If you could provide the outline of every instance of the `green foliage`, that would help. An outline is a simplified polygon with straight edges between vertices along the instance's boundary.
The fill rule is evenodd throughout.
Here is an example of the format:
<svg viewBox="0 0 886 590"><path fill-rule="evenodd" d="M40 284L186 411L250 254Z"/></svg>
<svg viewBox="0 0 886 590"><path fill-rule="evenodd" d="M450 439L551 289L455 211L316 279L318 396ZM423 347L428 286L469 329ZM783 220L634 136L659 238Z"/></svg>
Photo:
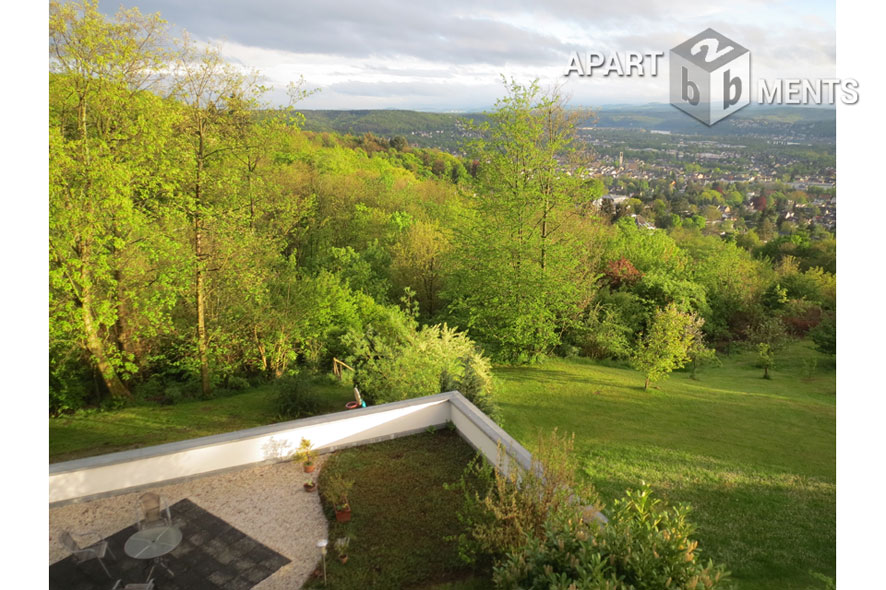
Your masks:
<svg viewBox="0 0 886 590"><path fill-rule="evenodd" d="M686 505L670 508L652 496L652 489L644 484L639 490L627 490L626 496L615 501L607 524L562 517L549 519L543 536L531 537L524 548L510 553L503 563L495 568L494 580L496 588L504 590L518 589L635 590L698 590L730 587L727 573L722 566L715 566L712 561L700 562L697 540L690 539L695 530L688 520L689 509Z"/></svg>
<svg viewBox="0 0 886 590"><path fill-rule="evenodd" d="M248 389L252 386L247 379L243 377L234 375L228 378L226 384L226 389L233 391L243 391Z"/></svg>
<svg viewBox="0 0 886 590"><path fill-rule="evenodd" d="M763 378L770 379L769 371L775 367L777 354L787 345L788 335L784 325L780 318L773 316L764 316L753 326L748 335L748 341L756 347L760 367L764 369Z"/></svg>
<svg viewBox="0 0 886 590"><path fill-rule="evenodd" d="M458 542L459 554L467 563L483 565L502 558L510 552L517 551L533 538L544 538L546 526L550 519L577 514L591 518L601 507L593 488L576 478L576 466L574 453L574 436L559 435L556 428L548 434L539 433L531 467L527 470L504 456L504 449L499 449L499 465L494 468L478 457L468 467L460 480L448 487L464 493L464 505L458 513L465 532L452 539Z"/></svg>
<svg viewBox="0 0 886 590"><path fill-rule="evenodd" d="M274 408L278 420L291 420L315 415L320 407L320 403L316 396L311 390L308 379L301 375L280 377L273 385L276 392L274 400Z"/></svg>
<svg viewBox="0 0 886 590"><path fill-rule="evenodd" d="M837 346L836 321L836 314L826 314L818 325L809 332L809 334L815 344L816 350L825 354L831 355L835 355Z"/></svg>
<svg viewBox="0 0 886 590"><path fill-rule="evenodd" d="M315 462L317 454L310 440L303 438L301 438L299 445L296 451L292 456L293 461L304 464L306 466L311 466Z"/></svg>
<svg viewBox="0 0 886 590"><path fill-rule="evenodd" d="M501 415L499 409L492 396L493 381L488 361L480 355L461 357L460 361L462 370L460 375L452 375L444 366L440 376L440 392L456 390L463 394L466 398L497 423L501 424Z"/></svg>
<svg viewBox="0 0 886 590"><path fill-rule="evenodd" d="M326 477L322 486L322 493L324 498L338 510L346 510L349 506L349 495L351 490L354 486L354 480L347 478L342 473L334 473Z"/></svg>
<svg viewBox="0 0 886 590"><path fill-rule="evenodd" d="M648 331L642 336L631 359L632 367L644 374L646 381L644 389L648 389L649 383L658 381L675 369L681 368L690 358L690 352L693 346L698 346L698 341L701 337L700 330L703 320L692 313L679 311L673 303L664 308L658 310L654 315Z"/></svg>
<svg viewBox="0 0 886 590"><path fill-rule="evenodd" d="M490 407L488 401L492 386L489 363L480 353L471 339L464 333L444 325L437 325L416 329L413 322L404 322L394 338L387 338L382 335L368 334L366 354L356 361L355 383L369 403L382 403L439 393L441 385L466 385L469 392L462 392L471 400Z"/></svg>
<svg viewBox="0 0 886 590"><path fill-rule="evenodd" d="M630 357L634 344L634 334L640 330L646 319L646 306L637 296L626 292L609 293L607 289L597 296L601 300L587 310L585 318L570 332L569 341L575 343L584 355L593 358L604 358L625 359Z"/></svg>
<svg viewBox="0 0 886 590"><path fill-rule="evenodd" d="M555 91L546 94L535 81L527 86L505 81L506 94L488 116L488 120L474 129L477 136L468 146L469 153L478 163L476 185L459 233L459 256L452 259L455 269L446 294L451 301L448 310L453 318L470 332L494 359L511 362L532 361L548 353L560 343L560 333L580 311L579 304L592 279L583 263L589 255L580 239L579 222L571 217L577 203L583 202L583 184L580 164L573 161L577 153L576 126L583 114L566 109L563 97ZM578 166L569 174L562 174L563 161Z"/></svg>

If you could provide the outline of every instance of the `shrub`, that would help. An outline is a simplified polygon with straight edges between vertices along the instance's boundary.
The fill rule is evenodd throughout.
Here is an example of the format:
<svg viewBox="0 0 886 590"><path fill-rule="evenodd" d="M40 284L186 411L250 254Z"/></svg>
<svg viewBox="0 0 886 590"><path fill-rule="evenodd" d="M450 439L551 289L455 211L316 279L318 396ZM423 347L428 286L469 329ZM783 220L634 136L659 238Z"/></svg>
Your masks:
<svg viewBox="0 0 886 590"><path fill-rule="evenodd" d="M252 386L247 379L239 376L230 376L227 380L227 389L233 391L242 391L250 388Z"/></svg>
<svg viewBox="0 0 886 590"><path fill-rule="evenodd" d="M676 590L709 590L728 587L728 572L709 561L704 564L699 561L697 541L689 539L695 530L687 519L690 510L686 505L668 509L659 499L653 499L651 489L644 484L639 490L628 490L625 497L616 501L607 524L554 514L546 521L544 535L531 536L521 549L511 552L494 570L495 587L503 590L520 588L594 590L658 590L666 588Z"/></svg>
<svg viewBox="0 0 886 590"><path fill-rule="evenodd" d="M607 263L604 273L607 279L614 289L624 285L631 286L642 278L642 273L627 259L623 257L616 260L612 260Z"/></svg>
<svg viewBox="0 0 886 590"><path fill-rule="evenodd" d="M836 320L834 314L827 314L816 327L812 329L809 333L815 345L816 350L825 354L832 355L836 355Z"/></svg>
<svg viewBox="0 0 886 590"><path fill-rule="evenodd" d="M172 383L165 386L163 398L161 402L165 404L173 405L180 402L187 397L184 384L177 383Z"/></svg>
<svg viewBox="0 0 886 590"><path fill-rule="evenodd" d="M367 402L382 403L439 393L442 384L447 389L464 386L470 390L466 395L471 401L478 400L482 405L492 388L489 364L476 348L473 341L464 333L444 325L429 326L418 330L408 326L398 334L403 338L399 342L375 338L370 343L371 354L357 362L354 380ZM443 384L444 371L448 374Z"/></svg>
<svg viewBox="0 0 886 590"><path fill-rule="evenodd" d="M442 369L439 388L441 392L457 390L482 411L497 423L501 424L501 415L498 407L491 396L492 386L492 378L489 363L485 358L478 354L463 357L460 361L462 370L460 376L451 374L446 366Z"/></svg>
<svg viewBox="0 0 886 590"><path fill-rule="evenodd" d="M789 334L793 336L803 336L820 323L822 316L822 310L819 305L802 299L790 299L780 311L780 316Z"/></svg>
<svg viewBox="0 0 886 590"><path fill-rule="evenodd" d="M468 563L481 565L501 558L511 552L519 552L531 538L544 538L546 522L556 514L581 519L600 508L598 497L591 486L580 482L575 478L574 437L561 436L555 431L547 435L539 435L537 448L531 468L527 470L513 462L509 473L505 474L501 468L495 470L479 458L470 464L458 483L447 487L462 490L466 499L458 516L466 531L451 539L458 542L460 556Z"/></svg>
<svg viewBox="0 0 886 590"><path fill-rule="evenodd" d="M623 359L630 357L635 330L639 329L640 323L634 324L631 318L626 320L623 316L623 309L613 306L603 306L598 304L588 310L586 318L575 328L573 339L582 351L584 355L593 358L604 358ZM628 294L623 294L628 297L633 297Z"/></svg>
<svg viewBox="0 0 886 590"><path fill-rule="evenodd" d="M278 420L290 420L315 415L319 410L320 405L319 400L311 391L308 379L300 375L282 377L275 382L276 395L274 402L274 409Z"/></svg>

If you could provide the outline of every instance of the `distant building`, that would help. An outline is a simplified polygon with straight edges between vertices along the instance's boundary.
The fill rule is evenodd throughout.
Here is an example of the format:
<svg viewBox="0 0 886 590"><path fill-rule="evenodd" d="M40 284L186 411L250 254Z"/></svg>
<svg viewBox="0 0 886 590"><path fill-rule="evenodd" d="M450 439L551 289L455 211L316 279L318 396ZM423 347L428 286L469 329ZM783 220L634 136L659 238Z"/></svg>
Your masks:
<svg viewBox="0 0 886 590"><path fill-rule="evenodd" d="M598 207L602 205L603 201L606 200L612 201L613 205L617 205L625 201L631 197L628 196L611 194L607 194L600 198L593 201L593 204Z"/></svg>

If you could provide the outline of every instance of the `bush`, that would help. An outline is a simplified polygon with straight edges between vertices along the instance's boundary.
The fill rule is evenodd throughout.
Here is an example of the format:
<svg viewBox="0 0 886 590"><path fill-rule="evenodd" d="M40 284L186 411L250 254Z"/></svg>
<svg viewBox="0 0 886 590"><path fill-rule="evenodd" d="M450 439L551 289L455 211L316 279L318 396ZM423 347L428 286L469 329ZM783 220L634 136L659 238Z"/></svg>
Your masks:
<svg viewBox="0 0 886 590"><path fill-rule="evenodd" d="M492 385L492 378L488 361L479 354L464 357L460 360L462 371L460 376L452 375L445 366L442 371L440 377L440 392L456 390L461 393L478 408L497 423L501 425L501 414L491 395Z"/></svg>
<svg viewBox="0 0 886 590"><path fill-rule="evenodd" d="M373 354L356 362L354 381L368 403L383 403L439 393L441 388L448 389L464 387L470 391L465 394L470 400L485 403L492 388L489 363L477 350L473 341L464 333L443 325L428 326L416 331L412 326L402 326L398 334L400 340L373 338L368 348Z"/></svg>
<svg viewBox="0 0 886 590"><path fill-rule="evenodd" d="M311 391L309 379L301 375L287 376L278 379L275 384L276 394L274 401L274 410L278 420L291 420L315 415L319 411L320 405L319 398Z"/></svg>
<svg viewBox="0 0 886 590"><path fill-rule="evenodd" d="M669 508L653 497L651 489L645 485L638 490L627 492L625 497L616 501L608 524L555 514L545 522L545 535L530 536L522 549L511 552L494 570L495 587L501 589L558 589L659 590L665 588L676 590L728 588L728 572L709 561L704 565L699 560L697 542L690 539L694 529L687 519L690 509L686 506Z"/></svg>
<svg viewBox="0 0 886 590"><path fill-rule="evenodd" d="M812 329L809 333L815 345L816 350L825 354L832 355L836 355L836 320L834 314L827 314L816 327Z"/></svg>
<svg viewBox="0 0 886 590"><path fill-rule="evenodd" d="M537 449L530 469L526 470L513 463L509 474L493 468L479 457L470 464L458 483L446 487L464 492L465 502L458 516L466 531L450 540L457 540L460 555L467 563L485 565L504 557L511 552L519 552L531 538L545 538L545 524L557 515L573 518L589 517L601 508L598 497L591 486L580 482L575 478L574 437L559 436L556 430L548 435L539 435Z"/></svg>
<svg viewBox="0 0 886 590"><path fill-rule="evenodd" d="M791 336L803 336L821 322L822 314L822 310L819 305L802 299L790 299L780 311L780 316L784 324L786 329Z"/></svg>
<svg viewBox="0 0 886 590"><path fill-rule="evenodd" d="M238 376L231 376L227 378L226 389L233 391L243 391L249 389L251 386L250 382L245 378Z"/></svg>

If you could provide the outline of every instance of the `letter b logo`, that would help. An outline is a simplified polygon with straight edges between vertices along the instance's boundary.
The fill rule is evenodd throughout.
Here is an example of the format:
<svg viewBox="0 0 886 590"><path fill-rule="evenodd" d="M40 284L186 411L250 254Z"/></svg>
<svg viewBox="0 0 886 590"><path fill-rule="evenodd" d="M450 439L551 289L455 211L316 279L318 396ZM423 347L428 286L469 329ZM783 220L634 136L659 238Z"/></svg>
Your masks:
<svg viewBox="0 0 886 590"><path fill-rule="evenodd" d="M670 50L670 100L673 105L709 126L749 104L750 100L750 51L710 28Z"/></svg>
<svg viewBox="0 0 886 590"><path fill-rule="evenodd" d="M698 105L699 101L699 90L697 85L689 80L688 76L689 72L686 67L681 67L682 75L681 79L682 93L682 100L694 106Z"/></svg>

